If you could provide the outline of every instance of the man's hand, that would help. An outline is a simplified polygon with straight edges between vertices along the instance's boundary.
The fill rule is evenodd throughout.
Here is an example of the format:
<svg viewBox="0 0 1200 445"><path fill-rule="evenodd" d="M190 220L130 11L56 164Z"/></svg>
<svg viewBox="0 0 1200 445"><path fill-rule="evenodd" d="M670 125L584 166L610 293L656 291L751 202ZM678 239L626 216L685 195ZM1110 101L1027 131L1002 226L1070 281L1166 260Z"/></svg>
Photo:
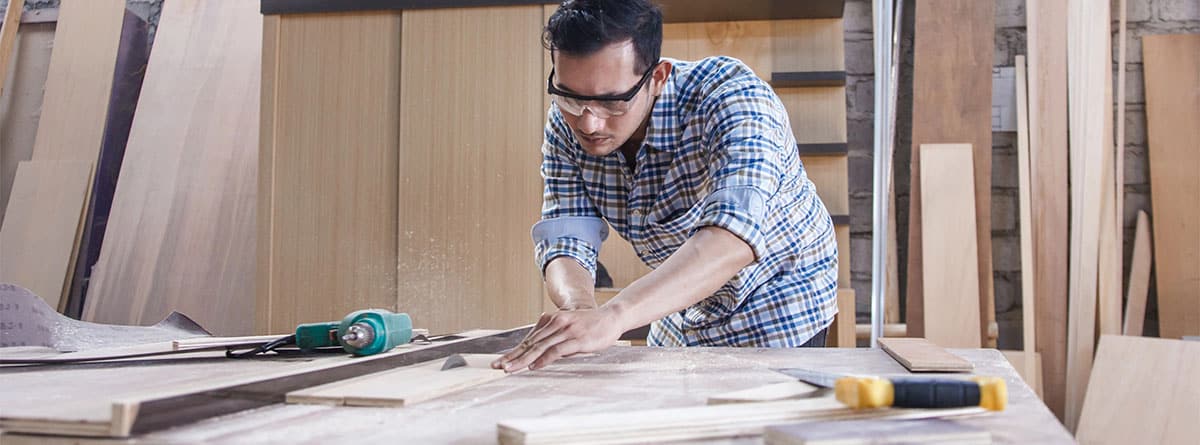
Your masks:
<svg viewBox="0 0 1200 445"><path fill-rule="evenodd" d="M619 317L612 308L602 307L598 309L572 310L543 314L529 335L516 347L511 351L492 363L492 367L510 372L515 372L528 367L532 370L540 369L561 358L570 356L574 354L600 351L614 344L623 331Z"/></svg>

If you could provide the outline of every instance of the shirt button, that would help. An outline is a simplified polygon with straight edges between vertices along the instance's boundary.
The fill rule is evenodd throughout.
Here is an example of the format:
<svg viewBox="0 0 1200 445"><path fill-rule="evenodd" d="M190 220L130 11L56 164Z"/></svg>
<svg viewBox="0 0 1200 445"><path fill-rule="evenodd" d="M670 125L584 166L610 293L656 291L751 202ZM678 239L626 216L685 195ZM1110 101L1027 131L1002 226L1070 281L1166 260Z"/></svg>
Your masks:
<svg viewBox="0 0 1200 445"><path fill-rule="evenodd" d="M639 217L642 215L642 211L639 209L635 209L631 211L631 215L635 217Z"/></svg>

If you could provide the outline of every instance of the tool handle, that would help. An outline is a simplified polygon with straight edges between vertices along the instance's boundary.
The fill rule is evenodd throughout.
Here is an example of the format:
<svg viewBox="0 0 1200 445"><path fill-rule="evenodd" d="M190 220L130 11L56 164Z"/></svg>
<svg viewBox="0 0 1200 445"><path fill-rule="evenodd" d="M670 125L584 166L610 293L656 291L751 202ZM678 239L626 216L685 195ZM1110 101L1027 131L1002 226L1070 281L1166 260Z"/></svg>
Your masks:
<svg viewBox="0 0 1200 445"><path fill-rule="evenodd" d="M986 409L998 411L1005 409L1007 399L1006 385L1003 379L992 377L976 377L969 380L936 379L930 378L913 378L889 380L876 378L846 377L836 381L835 389L838 400L853 408L874 408L887 407L910 408L947 408L980 406Z"/></svg>

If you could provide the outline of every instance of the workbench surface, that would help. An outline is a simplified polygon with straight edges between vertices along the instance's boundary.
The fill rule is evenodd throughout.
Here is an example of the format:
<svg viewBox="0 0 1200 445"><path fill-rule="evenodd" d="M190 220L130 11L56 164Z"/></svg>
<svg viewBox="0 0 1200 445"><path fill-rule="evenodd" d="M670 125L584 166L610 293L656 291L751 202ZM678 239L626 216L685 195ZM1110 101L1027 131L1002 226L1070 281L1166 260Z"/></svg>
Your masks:
<svg viewBox="0 0 1200 445"><path fill-rule="evenodd" d="M438 399L402 408L368 408L277 404L150 433L129 440L134 443L279 443L330 442L347 439L365 443L496 443L498 420L552 415L619 412L644 409L703 405L710 395L789 380L769 369L798 367L830 372L881 375L905 375L907 371L879 349L833 349L659 348L617 346L598 354L565 359L543 370L521 373ZM104 399L151 383L155 385L223 374L236 375L289 365L284 361L260 360L238 361L194 356L190 358L72 366L0 368L0 409L34 403L56 403L86 397ZM981 349L951 351L975 364L977 374L1004 377L1008 382L1009 404L1006 411L956 420L990 430L995 443L1073 443L1073 439L997 350ZM4 444L47 443L48 436L4 435ZM761 437L719 441L723 443L761 443Z"/></svg>

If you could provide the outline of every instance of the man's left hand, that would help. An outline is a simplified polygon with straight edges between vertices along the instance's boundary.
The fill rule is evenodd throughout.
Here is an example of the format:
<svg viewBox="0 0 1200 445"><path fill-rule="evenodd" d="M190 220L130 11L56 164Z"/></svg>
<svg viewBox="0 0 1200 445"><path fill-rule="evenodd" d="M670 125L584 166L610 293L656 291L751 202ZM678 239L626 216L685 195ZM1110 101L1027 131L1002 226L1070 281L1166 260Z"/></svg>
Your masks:
<svg viewBox="0 0 1200 445"><path fill-rule="evenodd" d="M543 314L529 335L516 347L511 351L492 363L492 367L510 372L516 372L527 367L532 370L540 369L561 358L580 353L597 352L613 345L623 331L617 315L609 306L596 309L572 310Z"/></svg>

